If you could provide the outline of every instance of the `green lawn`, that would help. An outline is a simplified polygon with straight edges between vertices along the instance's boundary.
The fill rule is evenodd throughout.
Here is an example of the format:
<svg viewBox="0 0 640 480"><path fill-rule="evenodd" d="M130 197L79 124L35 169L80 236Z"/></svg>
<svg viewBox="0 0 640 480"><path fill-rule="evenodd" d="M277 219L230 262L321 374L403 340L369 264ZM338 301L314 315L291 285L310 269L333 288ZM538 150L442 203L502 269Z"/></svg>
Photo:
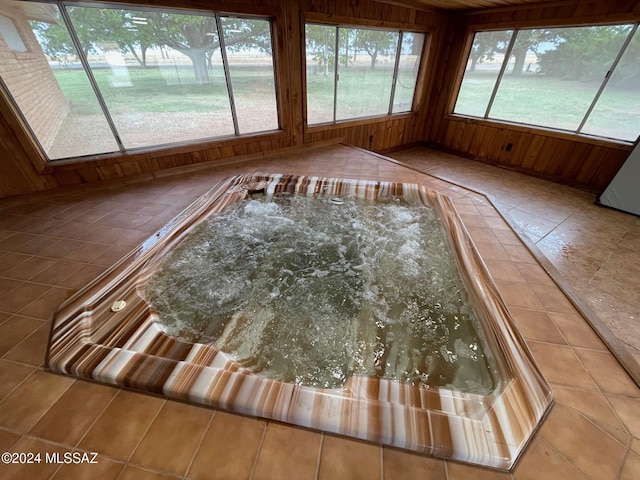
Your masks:
<svg viewBox="0 0 640 480"><path fill-rule="evenodd" d="M221 68L210 73L211 84L199 85L195 83L192 66L186 66L151 67L145 69L127 67L127 75L114 76L114 72L109 68L94 68L93 72L102 94L112 114L131 112L183 112L204 113L229 108L229 100L226 83ZM89 82L82 69L56 69L55 75L67 98L72 102L75 112L79 114L94 114L100 111ZM231 70L235 95L273 95L273 72L268 68L239 68Z"/></svg>
<svg viewBox="0 0 640 480"><path fill-rule="evenodd" d="M489 116L495 119L576 131L596 94L600 84L547 78L541 75L524 74L517 77L506 75L501 83ZM640 132L640 90L617 89L612 87L605 90L583 131L588 133L634 141ZM477 116L483 116L495 82L495 74L481 72L471 74L467 73L456 104L456 112Z"/></svg>
<svg viewBox="0 0 640 480"><path fill-rule="evenodd" d="M212 84L196 85L191 65L166 67L128 68L125 76L115 76L111 68L95 68L94 74L110 111L114 114L167 112L207 113L230 109L226 84L220 68L211 72ZM492 109L491 118L575 131L599 88L597 84L552 79L539 75L525 74L519 77L505 76L501 84ZM354 68L342 70L338 84L338 120L387 113L390 85L390 71L381 67L376 70ZM640 131L640 90L631 91L607 87L583 131L588 133L634 141ZM256 100L274 94L273 75L269 67L244 66L231 69L235 99ZM75 114L100 114L100 109L84 72L79 69L56 69L55 74L65 94L71 100ZM455 112L482 117L494 83L495 75L480 72L465 75ZM327 76L309 72L307 77L309 123L332 121L334 80L332 72Z"/></svg>

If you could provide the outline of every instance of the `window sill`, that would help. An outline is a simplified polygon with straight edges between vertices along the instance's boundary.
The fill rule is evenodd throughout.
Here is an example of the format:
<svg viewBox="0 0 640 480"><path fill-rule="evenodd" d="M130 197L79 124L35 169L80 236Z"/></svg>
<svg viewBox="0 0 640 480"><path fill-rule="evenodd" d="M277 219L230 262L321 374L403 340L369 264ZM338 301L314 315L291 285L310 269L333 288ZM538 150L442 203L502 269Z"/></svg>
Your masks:
<svg viewBox="0 0 640 480"><path fill-rule="evenodd" d="M313 133L323 131L361 126L376 123L383 123L391 121L400 120L417 117L418 116L417 112L404 112L395 114L378 116L364 117L356 119L343 120L335 122L309 125L306 125L305 129L306 133Z"/></svg>
<svg viewBox="0 0 640 480"><path fill-rule="evenodd" d="M630 141L618 140L559 130L548 128L492 119L484 119L451 113L445 116L445 120L485 126L539 135L573 141L623 150L631 150L635 142Z"/></svg>

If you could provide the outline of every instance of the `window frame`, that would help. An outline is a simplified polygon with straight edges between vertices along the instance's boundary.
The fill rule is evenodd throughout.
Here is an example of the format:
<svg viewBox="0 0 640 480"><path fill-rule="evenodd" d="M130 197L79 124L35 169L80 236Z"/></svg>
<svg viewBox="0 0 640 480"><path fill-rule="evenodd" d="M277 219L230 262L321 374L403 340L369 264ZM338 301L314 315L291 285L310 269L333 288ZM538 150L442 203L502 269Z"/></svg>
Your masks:
<svg viewBox="0 0 640 480"><path fill-rule="evenodd" d="M101 2L97 4L64 0L17 0L26 3L31 2L54 5L60 13L60 20L65 26L78 53L78 62L87 76L106 120L110 127L109 131L119 146L118 150L51 159L42 145L7 84L0 77L0 97L8 109L15 117L22 131L20 135L23 144L36 155L29 155L35 168L41 173L51 173L61 167L85 163L93 165L103 160L144 156L153 151L170 151L174 153L192 151L194 145L209 145L222 143L232 145L245 138L254 138L266 135L275 135L282 136L284 123L279 80L277 47L277 16L273 9L257 7L256 12L249 12L241 6L238 11L226 10L212 10L201 8L185 8L160 5L140 5L125 3ZM244 133L239 132L236 112L232 110L234 133L190 140L179 140L145 146L126 148L121 141L88 61L82 53L81 43L66 8L83 7L102 9L131 10L213 17L215 19L218 33L222 17L263 20L269 22L269 27L274 85L274 95L278 128L274 129ZM227 86L232 82L227 61L225 61L225 79ZM227 88L229 102L233 106L232 90ZM225 48L223 41L220 48Z"/></svg>
<svg viewBox="0 0 640 480"><path fill-rule="evenodd" d="M640 21L636 19L621 20L615 22L575 24L520 24L516 25L510 23L500 27L492 26L485 27L477 26L468 28L459 63L445 116L446 118L490 125L507 126L515 129L528 131L535 130L551 136L573 139L577 137L595 144L606 144L633 145L640 140L640 134L633 140L628 140L586 133L582 131L614 72L629 45L636 36L640 36ZM498 92L502 78L510 60L511 52L519 31L537 29L583 28L616 25L631 25L631 29L613 60L610 69L603 79L591 103L587 109L577 129L572 130L495 118L489 116L494 99ZM455 107L458 100L467 67L471 54L476 34L484 32L496 32L513 30L499 73L494 84L484 115L480 117L474 115L455 112Z"/></svg>
<svg viewBox="0 0 640 480"><path fill-rule="evenodd" d="M309 16L301 21L301 36L303 99L303 120L304 128L308 130L329 128L333 126L348 124L357 125L379 121L386 121L391 118L397 118L409 115L417 115L417 111L421 102L421 89L424 81L427 59L431 37L430 31L420 28L416 25L380 25L380 21L374 26L367 23L347 22L335 22L319 19L314 16ZM395 49L394 68L390 90L389 105L386 113L341 119L336 118L337 85L339 74L339 68L334 68L333 77L334 90L333 95L333 105L332 120L327 122L308 123L308 114L307 66L306 41L306 29L307 25L332 27L336 29L336 53L339 47L339 28L348 29L375 30L398 33L398 42ZM393 112L393 105L396 85L398 80L398 71L404 33L424 35L420 53L420 58L412 101L411 110L400 112Z"/></svg>

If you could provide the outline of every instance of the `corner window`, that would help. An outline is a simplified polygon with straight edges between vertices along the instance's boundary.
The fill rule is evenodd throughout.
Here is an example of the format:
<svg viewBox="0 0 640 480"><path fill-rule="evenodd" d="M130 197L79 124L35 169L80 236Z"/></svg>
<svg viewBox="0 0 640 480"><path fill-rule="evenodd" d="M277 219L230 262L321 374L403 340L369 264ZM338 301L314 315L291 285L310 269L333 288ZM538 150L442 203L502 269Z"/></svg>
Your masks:
<svg viewBox="0 0 640 480"><path fill-rule="evenodd" d="M425 37L423 33L358 28L310 24L305 25L306 55L306 75L307 125L317 124L411 111Z"/></svg>
<svg viewBox="0 0 640 480"><path fill-rule="evenodd" d="M640 34L636 34L637 24L561 28L545 28L476 32L453 113L611 138L626 141L634 141L640 132L640 85L637 66L640 55Z"/></svg>
<svg viewBox="0 0 640 480"><path fill-rule="evenodd" d="M158 8L135 10L129 8L80 6L57 3L5 1L0 8L10 8L22 18L39 49L20 61L19 69L0 65L0 77L48 158L54 160L205 139L211 139L279 129L270 20L263 18L167 10Z"/></svg>

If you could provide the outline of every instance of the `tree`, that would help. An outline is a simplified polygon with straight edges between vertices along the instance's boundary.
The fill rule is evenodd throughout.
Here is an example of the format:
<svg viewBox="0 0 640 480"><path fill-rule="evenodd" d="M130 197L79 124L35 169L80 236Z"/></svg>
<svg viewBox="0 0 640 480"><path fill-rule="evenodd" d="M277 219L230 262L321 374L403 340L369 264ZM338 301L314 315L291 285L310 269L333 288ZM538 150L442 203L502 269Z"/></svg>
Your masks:
<svg viewBox="0 0 640 480"><path fill-rule="evenodd" d="M328 76L330 68L333 67L335 60L335 49L336 27L332 26L318 25L306 25L305 33L306 45L306 54L313 53L313 58L316 62L320 70L322 70L324 75Z"/></svg>
<svg viewBox="0 0 640 480"><path fill-rule="evenodd" d="M94 51L116 48L123 52L130 52L142 66L146 67L146 51L152 47L171 47L189 58L192 63L196 80L200 84L211 84L208 66L208 61L212 53L220 47L219 35L214 15L190 15L150 11L139 11L110 8L82 7L67 7L72 24L80 42L85 56ZM229 17L223 17L221 21L226 48L230 51L254 48L264 52L271 52L270 23L266 20L252 20ZM44 52L53 58L63 55L75 53L75 48L64 23L60 21L56 23L35 22L34 26L41 41Z"/></svg>
<svg viewBox="0 0 640 480"><path fill-rule="evenodd" d="M475 71L477 64L486 60L493 61L496 53L504 53L507 47L512 34L512 31L489 31L487 32L478 32L475 36L473 45L470 54L471 64L469 68L471 72Z"/></svg>
<svg viewBox="0 0 640 480"><path fill-rule="evenodd" d="M593 81L601 82L605 75L609 70L631 28L629 25L617 26L601 26L572 28L562 29L559 33L555 47L539 55L541 72L546 75L561 78L588 82Z"/></svg>
<svg viewBox="0 0 640 480"><path fill-rule="evenodd" d="M357 29L357 47L366 51L371 58L370 68L374 71L379 54L388 55L393 53L397 47L398 37L398 33L394 32L378 30L371 30Z"/></svg>
<svg viewBox="0 0 640 480"><path fill-rule="evenodd" d="M200 84L211 84L208 66L208 61L212 53L221 46L215 18L210 16L156 13L149 19L149 23L152 27L158 44L170 47L189 57L193 65L196 82ZM235 51L254 48L264 52L271 53L270 23L265 20L252 20L228 17L224 17L221 21L226 51Z"/></svg>
<svg viewBox="0 0 640 480"><path fill-rule="evenodd" d="M544 29L531 29L527 30L522 30L518 31L515 43L510 54L515 57L512 75L517 76L523 74L527 52L538 53L538 49L541 44L559 42L558 30Z"/></svg>

